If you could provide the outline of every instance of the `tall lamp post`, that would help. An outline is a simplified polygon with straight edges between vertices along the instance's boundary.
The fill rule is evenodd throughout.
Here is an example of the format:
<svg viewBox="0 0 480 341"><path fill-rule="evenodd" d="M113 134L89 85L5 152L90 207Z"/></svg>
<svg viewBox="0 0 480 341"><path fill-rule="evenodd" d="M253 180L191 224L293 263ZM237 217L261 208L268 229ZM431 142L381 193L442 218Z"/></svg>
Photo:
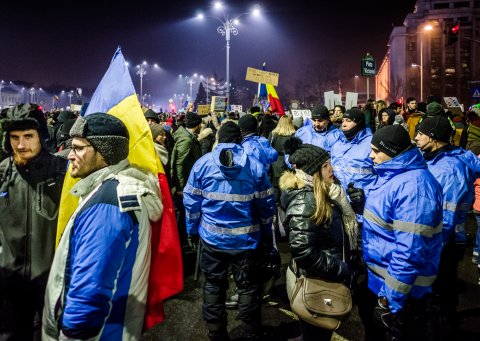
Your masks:
<svg viewBox="0 0 480 341"><path fill-rule="evenodd" d="M357 81L359 77L360 76L356 75L354 77L354 88L356 94L357 92Z"/></svg>
<svg viewBox="0 0 480 341"><path fill-rule="evenodd" d="M242 13L232 18L230 17L228 13L224 12L223 15L223 19L218 17L214 16L221 24L217 28L218 33L225 37L226 43L226 90L227 108L229 103L230 83L230 45L230 41L231 35L238 35L238 30L235 26L239 24L238 18L249 13ZM223 7L221 2L217 1L214 6L217 11ZM253 11L253 15L260 15L260 8L256 7ZM202 20L205 16L200 14L196 16Z"/></svg>
<svg viewBox="0 0 480 341"><path fill-rule="evenodd" d="M68 94L67 96L69 97L69 104L71 108L72 103L73 91L72 89Z"/></svg>
<svg viewBox="0 0 480 341"><path fill-rule="evenodd" d="M144 62L136 66L138 70L137 70L136 74L138 74L140 78L140 98L142 102L142 105L144 105L143 88L143 77L147 74L147 70L148 64L146 61L142 61ZM153 68L159 68L158 64L155 63L153 66L155 67Z"/></svg>
<svg viewBox="0 0 480 341"><path fill-rule="evenodd" d="M420 70L420 99L422 103L424 99L424 83L423 79L424 75L424 64L423 60L424 38L424 32L427 32L432 30L433 29L432 25L428 24L423 27L423 30L420 31L420 62L419 66Z"/></svg>
<svg viewBox="0 0 480 341"><path fill-rule="evenodd" d="M31 103L35 103L34 100L35 93L35 89L32 87L29 91Z"/></svg>
<svg viewBox="0 0 480 341"><path fill-rule="evenodd" d="M1 80L0 83L0 109L3 108L3 104L2 89L4 86L4 82L5 84L4 80Z"/></svg>

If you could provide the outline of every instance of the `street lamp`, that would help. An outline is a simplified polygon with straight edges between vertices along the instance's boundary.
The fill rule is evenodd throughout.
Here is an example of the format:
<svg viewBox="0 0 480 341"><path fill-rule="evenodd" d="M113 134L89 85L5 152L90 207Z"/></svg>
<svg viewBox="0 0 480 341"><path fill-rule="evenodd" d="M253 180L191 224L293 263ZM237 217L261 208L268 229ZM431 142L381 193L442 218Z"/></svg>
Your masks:
<svg viewBox="0 0 480 341"><path fill-rule="evenodd" d="M209 84L210 80L212 83L210 84L215 85L215 80L212 76L209 80L208 76L206 79L206 104L210 103L209 102Z"/></svg>
<svg viewBox="0 0 480 341"><path fill-rule="evenodd" d="M428 24L423 27L423 30L420 31L420 62L419 66L420 70L420 101L423 102L424 96L424 85L423 78L424 70L423 65L424 67L423 58L423 42L424 32L427 32L432 30L433 29L432 25Z"/></svg>
<svg viewBox="0 0 480 341"><path fill-rule="evenodd" d="M67 96L69 97L69 104L71 108L72 103L73 91L72 89L68 94Z"/></svg>
<svg viewBox="0 0 480 341"><path fill-rule="evenodd" d="M0 83L0 109L3 108L3 104L2 89L4 86L4 82L5 84L4 80L1 80Z"/></svg>
<svg viewBox="0 0 480 341"><path fill-rule="evenodd" d="M148 63L145 61L143 61L143 63L136 66L138 70L137 70L136 74L138 74L140 78L140 97L142 101L142 105L144 104L143 95L143 76L147 74L147 69ZM155 67L153 68L159 68L158 64L155 63L153 66ZM127 64L126 64L127 66L129 65Z"/></svg>
<svg viewBox="0 0 480 341"><path fill-rule="evenodd" d="M30 97L30 99L31 103L36 103L34 102L35 90L33 86L29 91Z"/></svg>
<svg viewBox="0 0 480 341"><path fill-rule="evenodd" d="M232 18L231 18L229 14L223 11L223 19L216 16L212 16L219 21L220 21L221 25L217 27L217 32L226 38L226 92L227 108L229 103L230 83L229 71L230 39L231 35L238 35L238 30L236 27L239 23L238 19L249 13L242 13ZM223 8L223 4L218 0L213 7L218 10ZM255 7L251 14L260 15L260 7ZM196 16L200 19L204 19L204 15L200 13Z"/></svg>
<svg viewBox="0 0 480 341"><path fill-rule="evenodd" d="M196 83L194 79L195 78L199 76L197 75L199 74L195 73L191 76L185 76L185 78L189 79L187 80L187 84L189 84L189 91L190 99L192 99L192 94L193 84L195 84ZM179 78L183 78L182 73L181 75L180 73Z"/></svg>
<svg viewBox="0 0 480 341"><path fill-rule="evenodd" d="M356 75L354 77L354 88L356 94L357 92L357 81L359 77L360 76Z"/></svg>

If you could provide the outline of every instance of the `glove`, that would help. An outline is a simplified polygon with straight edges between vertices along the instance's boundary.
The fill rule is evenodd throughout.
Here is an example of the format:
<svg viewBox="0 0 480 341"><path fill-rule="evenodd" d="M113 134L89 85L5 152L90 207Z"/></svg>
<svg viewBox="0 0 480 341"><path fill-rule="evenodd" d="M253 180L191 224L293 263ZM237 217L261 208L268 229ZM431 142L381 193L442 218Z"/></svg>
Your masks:
<svg viewBox="0 0 480 341"><path fill-rule="evenodd" d="M196 251L198 247L199 240L199 236L198 234L196 235L191 235L187 236L187 240L188 244L192 251Z"/></svg>
<svg viewBox="0 0 480 341"><path fill-rule="evenodd" d="M365 201L365 194L363 189L359 188L354 188L354 184L352 181L350 184L349 182L346 192L350 199L350 204L355 213L359 214L363 214L364 207Z"/></svg>
<svg viewBox="0 0 480 341"><path fill-rule="evenodd" d="M386 334L390 337L388 339L394 340L397 339L402 339L402 337L404 326L403 322L398 314L394 314L390 311L388 307L388 303L385 297L379 297L376 307L374 309L374 321L381 327L386 330Z"/></svg>

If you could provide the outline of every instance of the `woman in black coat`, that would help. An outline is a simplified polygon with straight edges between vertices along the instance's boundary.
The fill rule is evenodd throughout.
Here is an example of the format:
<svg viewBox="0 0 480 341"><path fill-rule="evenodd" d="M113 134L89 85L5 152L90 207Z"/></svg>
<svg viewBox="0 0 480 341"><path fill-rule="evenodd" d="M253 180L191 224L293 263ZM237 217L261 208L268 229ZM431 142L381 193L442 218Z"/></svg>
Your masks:
<svg viewBox="0 0 480 341"><path fill-rule="evenodd" d="M289 161L295 169L295 172L287 171L280 177L281 204L286 213L286 226L289 231L289 240L292 259L296 264L298 271L308 277L316 277L350 285L352 275L348 262L351 251L356 249L357 233L357 224L355 215L341 186L334 183L333 169L330 163L330 156L326 151L314 145L304 144L297 138L292 138L285 144L285 150L289 155ZM300 319L300 327L304 341L311 340L330 340L333 331L322 329ZM292 262L287 271L287 292L290 298L296 277L292 270Z"/></svg>

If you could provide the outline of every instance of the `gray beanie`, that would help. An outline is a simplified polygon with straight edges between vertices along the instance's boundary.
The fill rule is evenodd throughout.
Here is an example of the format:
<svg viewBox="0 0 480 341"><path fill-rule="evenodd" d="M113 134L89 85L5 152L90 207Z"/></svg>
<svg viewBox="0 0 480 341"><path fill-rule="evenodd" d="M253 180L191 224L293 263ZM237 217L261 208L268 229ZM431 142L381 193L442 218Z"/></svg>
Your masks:
<svg viewBox="0 0 480 341"><path fill-rule="evenodd" d="M92 145L104 158L106 163L110 165L116 164L128 157L129 149L129 136L127 128L121 120L111 115L104 113L94 113L86 116L78 118L70 131L70 136L84 138L88 140Z"/></svg>

